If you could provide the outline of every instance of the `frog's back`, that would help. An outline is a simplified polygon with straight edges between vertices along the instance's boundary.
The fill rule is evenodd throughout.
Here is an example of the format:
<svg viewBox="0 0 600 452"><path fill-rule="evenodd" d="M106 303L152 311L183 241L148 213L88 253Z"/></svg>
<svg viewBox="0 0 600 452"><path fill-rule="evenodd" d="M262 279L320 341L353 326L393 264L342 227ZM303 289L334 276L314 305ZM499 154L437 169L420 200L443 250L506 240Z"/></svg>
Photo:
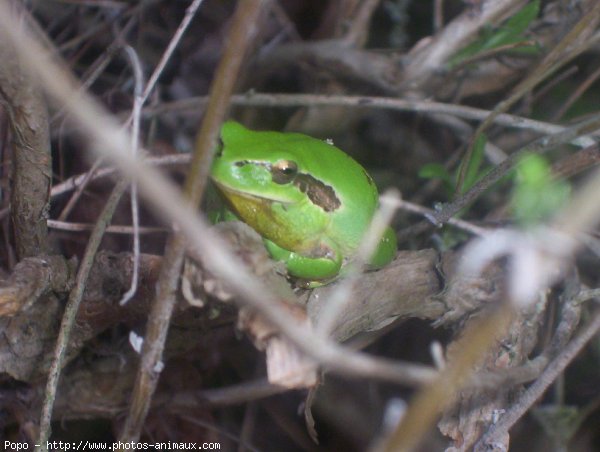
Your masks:
<svg viewBox="0 0 600 452"><path fill-rule="evenodd" d="M312 197L312 201L332 216L329 228L329 236L343 247L352 251L357 247L371 220L378 203L378 191L372 179L365 169L347 154L332 144L303 135L297 133L298 139L296 145L302 160L301 168L306 169L306 173L312 176L310 182L316 194Z"/></svg>

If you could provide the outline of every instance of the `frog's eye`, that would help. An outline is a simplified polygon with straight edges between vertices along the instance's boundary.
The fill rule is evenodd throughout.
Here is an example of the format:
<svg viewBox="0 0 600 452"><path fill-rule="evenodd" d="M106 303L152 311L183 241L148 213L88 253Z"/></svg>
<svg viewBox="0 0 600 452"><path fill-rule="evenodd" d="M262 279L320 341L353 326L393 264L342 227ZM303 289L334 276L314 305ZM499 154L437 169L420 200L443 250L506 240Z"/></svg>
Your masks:
<svg viewBox="0 0 600 452"><path fill-rule="evenodd" d="M292 181L296 177L298 170L297 164L293 161L289 160L281 160L272 165L271 169L272 179L274 183L281 184L286 184Z"/></svg>

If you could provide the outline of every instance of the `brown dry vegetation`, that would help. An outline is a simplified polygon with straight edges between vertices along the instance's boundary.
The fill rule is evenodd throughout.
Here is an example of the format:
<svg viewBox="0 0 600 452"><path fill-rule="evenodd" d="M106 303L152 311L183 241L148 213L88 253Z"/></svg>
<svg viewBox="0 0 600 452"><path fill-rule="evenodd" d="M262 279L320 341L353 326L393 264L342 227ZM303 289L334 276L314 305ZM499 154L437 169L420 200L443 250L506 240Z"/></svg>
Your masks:
<svg viewBox="0 0 600 452"><path fill-rule="evenodd" d="M600 313L594 288L600 287L597 223L600 217L598 161L600 4L592 0L546 0L513 42L485 49L454 65L453 57L489 29L496 33L529 2L522 0L421 1L399 0L228 0L182 1L0 1L0 440L34 444L44 440L219 442L222 450L501 450L591 450L600 448ZM228 116L256 129L299 131L332 140L366 167L381 189L397 188L405 202L389 191L400 252L387 268L357 276L350 291L339 282L310 291L294 290L267 258L259 237L239 223L207 228L194 213L212 209L207 175L220 124ZM572 183L571 199L544 221L525 230L511 212L514 169L524 151L546 155L555 179ZM484 131L488 140L476 183L455 192L440 177L428 180L417 175L426 164L439 163L463 185L459 164L473 154L474 138ZM134 253L131 209L132 177L139 192L140 254ZM146 164L131 159L129 134L137 122ZM125 305L119 304L136 272L139 276L135 294ZM131 347L136 338L145 338L141 355ZM160 65L170 43L174 49Z"/></svg>

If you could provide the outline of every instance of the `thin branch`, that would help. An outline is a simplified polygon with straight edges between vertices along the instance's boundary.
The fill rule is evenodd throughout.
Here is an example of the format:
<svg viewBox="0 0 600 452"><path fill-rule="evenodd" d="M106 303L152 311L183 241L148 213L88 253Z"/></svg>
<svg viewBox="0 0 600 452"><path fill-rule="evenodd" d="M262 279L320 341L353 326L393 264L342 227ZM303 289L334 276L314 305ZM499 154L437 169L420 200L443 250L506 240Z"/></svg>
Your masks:
<svg viewBox="0 0 600 452"><path fill-rule="evenodd" d="M134 102L131 116L132 120L130 135L131 137L131 152L135 157L138 153L141 116L141 111L144 101L142 97L143 77L143 71L138 57L132 46L126 45L124 49L132 67L134 76ZM120 305L124 305L129 300L133 297L137 289L139 274L140 248L139 220L138 191L137 182L132 181L130 192L130 203L133 231L133 268L131 281L129 289L124 293L120 301Z"/></svg>
<svg viewBox="0 0 600 452"><path fill-rule="evenodd" d="M231 100L232 104L237 105L271 108L276 107L300 107L337 106L368 108L377 108L426 114L445 114L471 120L482 121L490 116L490 111L466 106L438 102L367 96L346 96L299 94L276 94L250 93L245 95L234 95ZM523 129L542 134L553 134L563 131L567 127L504 113L494 117L494 124L519 129ZM200 111L207 102L207 97L196 97L179 101L175 101L144 109L144 117L152 117L174 111ZM594 140L576 137L572 144L582 147L594 144Z"/></svg>
<svg viewBox="0 0 600 452"><path fill-rule="evenodd" d="M345 34L342 39L347 45L353 47L360 46L362 47L368 35L369 25L372 15L379 4L381 0L362 0L356 8L356 11L352 14L351 21Z"/></svg>
<svg viewBox="0 0 600 452"><path fill-rule="evenodd" d="M127 53L134 68L136 93L134 100L134 107L127 124L132 120L132 149L135 154L138 148L139 134L142 107L153 90L159 78L188 27L195 15L203 0L193 0L186 10L184 18L178 27L150 78L145 88L142 93L143 77L141 67L139 60L133 49L129 46L125 47ZM131 200L132 222L134 230L133 236L134 240L133 246L134 252L134 264L130 289L123 296L119 304L124 304L133 297L137 289L139 273L139 255L140 251L137 185L134 180L131 187Z"/></svg>
<svg viewBox="0 0 600 452"><path fill-rule="evenodd" d="M246 442L243 442L242 439L222 429L217 427L213 424L201 420L196 417L192 417L188 415L183 415L182 419L194 425L196 425L206 429L212 430L242 445L247 449L252 452L261 452L261 450L254 447Z"/></svg>
<svg viewBox="0 0 600 452"><path fill-rule="evenodd" d="M521 395L517 401L488 431L480 440L473 450L478 451L482 451L489 450L488 446L496 441L496 438L504 436L508 431L532 406L544 393L547 389L566 368L573 360L590 340L600 331L600 311L597 310L591 321L560 353L547 367L535 382Z"/></svg>
<svg viewBox="0 0 600 452"><path fill-rule="evenodd" d="M120 30L116 30L116 35L112 42L106 49L95 61L91 63L89 67L81 77L82 81L79 89L81 92L86 91L86 93L112 61L115 56L122 48L125 41L125 37L137 22L135 17L132 17ZM53 124L65 115L62 108L53 115L51 122ZM66 51L61 46L61 51Z"/></svg>
<svg viewBox="0 0 600 452"><path fill-rule="evenodd" d="M341 106L367 108L378 108L429 114L446 114L467 119L482 121L490 115L490 111L470 107L436 102L422 101L413 101L400 99L363 96L328 96L316 95L258 94L254 93L247 95L233 95L231 101L232 105L240 105L270 108L296 106L301 107L312 106ZM553 134L565 131L567 127L508 114L502 114L493 119L495 123L503 126L527 130L544 134ZM173 111L194 111L201 110L207 102L208 97L196 97L144 109L144 117L153 117ZM58 196L74 189L82 184L88 176L84 173L70 178L52 187L51 192L52 197ZM163 165L181 165L189 163L191 157L186 154L150 157L145 160L150 164ZM592 138L577 136L570 143L582 147L586 147L596 144ZM104 168L97 171L92 180L114 174L116 170L112 168Z"/></svg>
<svg viewBox="0 0 600 452"><path fill-rule="evenodd" d="M69 41L63 43L58 50L63 54L69 50L80 45L86 40L108 29L112 26L114 22L110 21L99 22L98 24L83 31ZM128 10L123 12L120 17L125 18L135 16L139 14L142 11L160 0L146 0L130 7Z"/></svg>
<svg viewBox="0 0 600 452"><path fill-rule="evenodd" d="M97 173L102 163L103 163L101 159L98 159L93 165L91 169L82 175L81 183L74 186L74 191L65 206L57 217L57 221L64 222L68 217L70 213L77 203L81 197L86 188L91 181L99 177Z"/></svg>
<svg viewBox="0 0 600 452"><path fill-rule="evenodd" d="M49 228L66 231L79 232L92 231L95 225L91 223L81 223L67 222L55 220L48 220L47 223ZM135 229L131 226L125 225L111 225L106 229L105 233L122 234L132 235ZM149 226L145 227L139 227L139 233L144 234L148 234L165 233L169 231L169 229L162 227L152 227Z"/></svg>
<svg viewBox="0 0 600 452"><path fill-rule="evenodd" d="M90 68L82 77L82 83L79 90L87 92L98 77L102 74L113 58L123 46L124 38L132 28L136 22L135 18L131 18L122 29L117 32L118 34L105 51L91 64ZM79 200L88 184L94 179L94 174L103 163L101 158L95 161L92 167L86 174L86 176L76 188L74 192L57 218L60 222L66 220L68 216ZM53 115L51 123L53 123L64 116L63 108ZM61 131L65 122L61 122Z"/></svg>
<svg viewBox="0 0 600 452"><path fill-rule="evenodd" d="M485 355L508 326L513 313L512 309L507 302L482 318L475 319L472 323L466 327L461 337L456 342L456 349L460 350L440 373L435 380L421 389L413 399L398 426L390 436L384 447L384 451L404 451L413 450L433 424L438 415L453 401L465 384L467 384L477 365L481 362Z"/></svg>
<svg viewBox="0 0 600 452"><path fill-rule="evenodd" d="M144 104L154 88L163 71L184 34L195 15L203 0L193 0L186 10L184 17L170 41L158 64L150 77L142 95L141 103Z"/></svg>
<svg viewBox="0 0 600 452"><path fill-rule="evenodd" d="M596 288L594 289L582 290L578 295L576 301L580 303L588 300L593 299L600 298L600 288Z"/></svg>
<svg viewBox="0 0 600 452"><path fill-rule="evenodd" d="M450 218L447 223L470 233L476 236L481 236L492 231L491 230L476 225L470 222L457 218ZM404 200L399 200L398 209L416 213L425 217L430 221L434 219L436 214L435 210L429 209L414 203Z"/></svg>
<svg viewBox="0 0 600 452"><path fill-rule="evenodd" d="M416 46L409 55L410 59L404 78L403 85L415 85L417 89L429 80L431 76L446 64L450 57L476 37L483 26L496 23L509 16L527 2L523 0L484 0L477 13L467 10L444 27L431 41L427 46Z"/></svg>
<svg viewBox="0 0 600 452"><path fill-rule="evenodd" d="M433 29L436 34L443 28L444 20L444 0L434 0L434 4L433 7L434 11L433 16Z"/></svg>
<svg viewBox="0 0 600 452"><path fill-rule="evenodd" d="M93 173L91 179L94 180L114 175L118 170L113 167L105 167L94 171L93 169L89 171L70 178L52 187L51 192L51 197L59 196L73 190L77 190L89 177L90 171ZM159 157L149 157L144 160L148 165L167 166L188 165L191 159L191 155L187 154L173 154ZM0 219L3 217L4 211L0 211Z"/></svg>
<svg viewBox="0 0 600 452"><path fill-rule="evenodd" d="M583 171L587 170L600 163L600 144L596 144L577 151L568 155L552 164L552 177L556 179L566 179L574 176Z"/></svg>
<svg viewBox="0 0 600 452"><path fill-rule="evenodd" d="M245 54L245 50L250 44L257 28L255 24L261 11L268 3L263 0L252 0L238 3L224 54L217 69L211 86L209 103L197 138L193 157L184 187L184 194L191 209L197 209L203 193L220 127L225 117L231 95ZM172 313L176 299L176 291L187 245L186 237L179 233L171 236L167 244L158 282L156 294L149 317L139 370L136 376L129 413L120 436L121 442L138 441L160 374L162 355Z"/></svg>
<svg viewBox="0 0 600 452"><path fill-rule="evenodd" d="M560 120L571 107L600 77L600 68L599 68L587 77L583 82L578 85L574 91L567 100L553 115L553 120Z"/></svg>
<svg viewBox="0 0 600 452"><path fill-rule="evenodd" d="M51 428L52 411L61 370L64 366L69 339L92 266L106 228L111 220L118 203L128 184L127 181L121 181L113 190L107 201L90 237L77 274L75 285L70 294L61 323L59 334L56 343L52 363L49 369L40 421L40 430L38 440L39 448L35 448L42 452L47 451L47 442L50 436Z"/></svg>
<svg viewBox="0 0 600 452"><path fill-rule="evenodd" d="M600 128L600 114L596 114L590 118L552 135L535 140L513 153L505 160L491 170L470 189L465 193L451 203L445 205L434 217L435 224L441 224L446 222L453 216L476 199L494 184L504 177L509 170L513 168L516 163L521 157L527 153L534 153L541 154L555 148L559 145L569 143L578 137L590 134Z"/></svg>
<svg viewBox="0 0 600 452"><path fill-rule="evenodd" d="M514 104L541 82L557 71L556 70L587 49L599 39L600 35L596 34L595 39L584 39L585 35L596 25L600 17L600 2L596 4L589 13L584 15L550 52L536 68L533 73L519 83L508 98L501 101L490 115L475 131L471 143L464 156L460 167L457 185L457 192L461 191L474 148L475 140L494 123L494 117L509 110Z"/></svg>

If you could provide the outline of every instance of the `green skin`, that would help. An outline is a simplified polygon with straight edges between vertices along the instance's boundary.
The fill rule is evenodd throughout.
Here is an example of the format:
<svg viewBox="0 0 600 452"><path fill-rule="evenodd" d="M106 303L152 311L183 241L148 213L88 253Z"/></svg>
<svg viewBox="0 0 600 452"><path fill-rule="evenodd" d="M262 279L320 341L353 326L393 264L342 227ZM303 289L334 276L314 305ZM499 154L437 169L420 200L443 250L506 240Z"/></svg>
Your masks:
<svg viewBox="0 0 600 452"><path fill-rule="evenodd" d="M267 249L274 259L285 262L289 274L318 285L335 279L356 252L378 205L378 192L371 178L359 164L335 146L303 134L251 131L238 123L229 121L224 124L221 133L222 147L215 157L211 172L212 179L235 215L254 229L264 238ZM396 236L389 227L370 262L371 268L380 268L392 260L396 252Z"/></svg>

